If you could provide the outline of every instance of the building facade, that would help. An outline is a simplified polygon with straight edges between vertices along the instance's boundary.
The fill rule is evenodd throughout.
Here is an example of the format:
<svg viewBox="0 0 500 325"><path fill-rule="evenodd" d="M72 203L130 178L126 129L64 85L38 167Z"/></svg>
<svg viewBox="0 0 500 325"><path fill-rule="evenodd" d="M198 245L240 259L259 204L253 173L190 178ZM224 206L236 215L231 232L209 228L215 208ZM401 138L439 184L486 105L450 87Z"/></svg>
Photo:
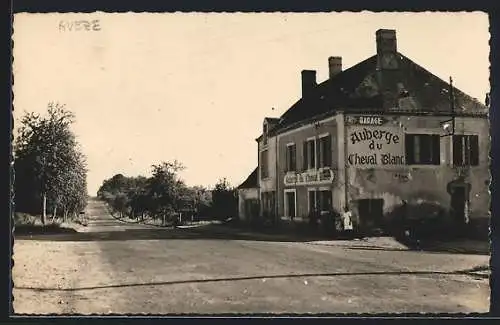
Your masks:
<svg viewBox="0 0 500 325"><path fill-rule="evenodd" d="M343 72L341 57L329 57L329 79L317 85L315 71L302 70L302 97L279 118L264 118L262 134L257 140L259 153L258 182L261 215L280 221L305 222L315 213L328 212L340 213L345 208L351 209L359 225L376 226L386 224L404 208L407 214L416 218L432 215L452 218L487 230L489 219L489 126L486 107L474 99L432 74L397 51L396 31L392 30L380 30L375 33L377 54Z"/></svg>
<svg viewBox="0 0 500 325"><path fill-rule="evenodd" d="M260 214L259 194L258 177L258 168L255 168L254 170L247 178L243 183L239 185L237 189L238 193L238 215L240 220L246 222L251 220Z"/></svg>

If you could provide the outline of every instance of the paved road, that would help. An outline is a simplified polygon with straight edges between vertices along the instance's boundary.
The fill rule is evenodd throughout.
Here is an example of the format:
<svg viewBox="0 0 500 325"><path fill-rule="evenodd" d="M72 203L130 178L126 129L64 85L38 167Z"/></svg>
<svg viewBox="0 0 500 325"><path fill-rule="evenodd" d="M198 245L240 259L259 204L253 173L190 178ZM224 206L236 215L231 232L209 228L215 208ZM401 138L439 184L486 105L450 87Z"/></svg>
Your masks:
<svg viewBox="0 0 500 325"><path fill-rule="evenodd" d="M169 313L379 313L448 312L488 312L489 286L487 279L455 272L488 264L488 256L414 252L393 250L353 249L343 246L301 242L284 242L254 239L240 240L233 236L216 234L209 228L171 230L133 224L125 224L112 218L101 202L91 201L88 208L90 222L85 232L74 234L35 236L31 238L17 238L14 247L14 310L18 314L77 313L81 314L124 313L164 314Z"/></svg>

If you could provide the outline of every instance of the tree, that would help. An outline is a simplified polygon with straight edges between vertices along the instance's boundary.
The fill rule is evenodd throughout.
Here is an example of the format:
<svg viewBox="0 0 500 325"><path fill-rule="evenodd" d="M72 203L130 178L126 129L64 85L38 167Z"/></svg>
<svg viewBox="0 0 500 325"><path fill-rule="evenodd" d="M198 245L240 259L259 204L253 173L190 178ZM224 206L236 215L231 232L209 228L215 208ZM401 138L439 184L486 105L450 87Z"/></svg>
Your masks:
<svg viewBox="0 0 500 325"><path fill-rule="evenodd" d="M184 208L186 202L192 201L194 191L185 185L183 181L179 179L178 172L184 169L183 165L177 161L172 162L164 162L152 166L152 176L148 178L143 176L133 177L127 177L121 174L114 175L113 177L104 181L97 194L100 199L106 201L114 210L122 215L126 215L135 218L139 217L143 220L146 215L155 218L161 218L164 220Z"/></svg>
<svg viewBox="0 0 500 325"><path fill-rule="evenodd" d="M181 194L181 189L186 186L178 177L177 173L185 168L182 164L177 161L172 162L163 162L160 164L152 166L153 170L153 174L148 183L147 190L151 200L152 205L150 208L154 215L164 218L170 216L179 209L179 206Z"/></svg>
<svg viewBox="0 0 500 325"><path fill-rule="evenodd" d="M212 201L212 192L206 188L202 186L193 186L192 189L194 196L196 214L200 219L200 217L205 218L211 215Z"/></svg>
<svg viewBox="0 0 500 325"><path fill-rule="evenodd" d="M14 144L14 165L16 177L15 184L16 210L29 213L36 213L41 207L42 223L46 224L47 208L52 208L54 218L57 214L57 208L62 207L63 213L66 217L70 213L75 214L86 206L87 198L86 179L87 173L85 157L81 152L75 136L70 127L74 121L75 115L63 106L51 104L48 105L47 116L42 116L32 113L26 113L21 119L17 137Z"/></svg>
<svg viewBox="0 0 500 325"><path fill-rule="evenodd" d="M213 212L214 216L218 219L225 219L229 217L237 217L238 202L238 198L236 189L232 187L229 183L225 177L216 184L212 193L212 202Z"/></svg>

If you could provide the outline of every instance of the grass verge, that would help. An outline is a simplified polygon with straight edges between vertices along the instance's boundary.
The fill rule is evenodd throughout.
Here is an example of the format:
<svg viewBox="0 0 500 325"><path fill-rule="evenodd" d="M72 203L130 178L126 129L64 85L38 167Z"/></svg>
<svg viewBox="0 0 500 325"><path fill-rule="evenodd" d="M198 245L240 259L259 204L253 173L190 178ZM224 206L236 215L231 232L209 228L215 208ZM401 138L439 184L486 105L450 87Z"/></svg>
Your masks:
<svg viewBox="0 0 500 325"><path fill-rule="evenodd" d="M41 216L26 214L27 213L14 212L14 234L18 235L29 234L48 234L71 233L77 233L77 223L84 224L84 222L77 222L78 220L71 222L64 222L63 218L57 217L58 218L47 217L47 221L45 225L43 225L41 220Z"/></svg>

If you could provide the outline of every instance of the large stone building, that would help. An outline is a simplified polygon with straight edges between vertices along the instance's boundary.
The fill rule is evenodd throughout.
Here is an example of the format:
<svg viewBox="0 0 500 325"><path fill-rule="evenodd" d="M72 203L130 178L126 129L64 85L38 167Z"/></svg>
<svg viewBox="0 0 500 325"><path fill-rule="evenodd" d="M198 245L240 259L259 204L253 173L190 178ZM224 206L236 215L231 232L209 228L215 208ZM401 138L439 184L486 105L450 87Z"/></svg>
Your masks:
<svg viewBox="0 0 500 325"><path fill-rule="evenodd" d="M302 70L302 97L279 118L265 118L261 135L258 139L258 189L260 200L260 215L276 220L299 222L308 220L312 213L327 211L340 212L346 207L352 210L359 225L375 226L386 223L402 208L418 217L434 214L453 217L457 221L487 229L489 217L489 126L486 106L437 77L397 51L396 31L383 29L376 32L376 54L346 70L342 70L342 57L329 57L329 78L318 85L315 71Z"/></svg>

